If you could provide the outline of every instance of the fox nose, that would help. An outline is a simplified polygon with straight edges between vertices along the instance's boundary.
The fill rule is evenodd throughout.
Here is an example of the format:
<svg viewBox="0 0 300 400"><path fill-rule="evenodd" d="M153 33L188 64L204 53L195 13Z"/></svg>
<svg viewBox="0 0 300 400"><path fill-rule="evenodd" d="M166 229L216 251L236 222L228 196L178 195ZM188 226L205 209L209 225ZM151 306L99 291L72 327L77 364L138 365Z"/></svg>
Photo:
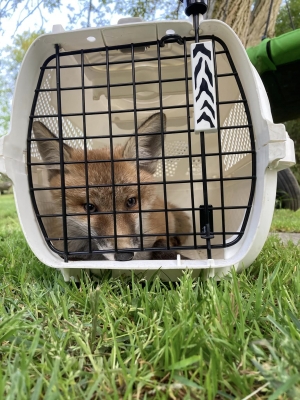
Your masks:
<svg viewBox="0 0 300 400"><path fill-rule="evenodd" d="M132 252L118 252L120 253L115 253L114 256L116 261L129 261L133 259L134 255L134 253Z"/></svg>

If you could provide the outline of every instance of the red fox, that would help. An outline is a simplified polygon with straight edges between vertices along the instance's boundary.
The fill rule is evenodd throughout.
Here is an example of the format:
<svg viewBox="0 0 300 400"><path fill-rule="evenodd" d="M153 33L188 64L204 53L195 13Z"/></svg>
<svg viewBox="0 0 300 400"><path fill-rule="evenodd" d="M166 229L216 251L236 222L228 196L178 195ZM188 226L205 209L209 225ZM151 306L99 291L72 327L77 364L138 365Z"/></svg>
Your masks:
<svg viewBox="0 0 300 400"><path fill-rule="evenodd" d="M138 203L137 166L135 161L120 161L124 159L136 159L136 136L132 135L123 146L113 146L113 170L114 178L112 183L112 166L110 148L87 150L87 165L84 161L85 155L84 150L75 149L64 143L63 147L65 190L65 197L67 217L68 252L87 252L87 256L77 256L82 259L103 259L125 261L132 259L151 259L151 252L139 252L134 250L140 248L140 238L129 235L140 235L139 213L128 211L147 210L161 210L156 212L142 212L142 233L150 236L143 236L143 246L149 248L157 241L162 239L166 242L166 225L163 199L155 191L155 186L144 184L154 182L154 175L157 165L157 160L153 159L161 156L161 117L159 112L149 117L138 129L138 155L140 182L140 196L141 204ZM57 214L61 214L62 202L59 140L47 127L36 120L33 124L33 131L43 163L58 163L47 166L49 186L51 190L53 206ZM188 215L182 211L168 211L169 246L176 246L184 244L187 237L181 233L187 234L191 232L191 226ZM62 217L54 217L55 222L51 224L51 232L47 232L49 237L63 238ZM102 250L111 251L107 253L89 253L89 231L87 213L90 213L90 221L91 247L92 251ZM57 240L52 242L59 250L63 250L63 240ZM88 173L89 199L87 202L86 183L86 169ZM114 221L113 206L117 212L124 211L116 214L116 232L114 232ZM134 184L130 186L114 186L115 201L113 201L113 184ZM112 236L116 234L123 236L116 239L117 252L115 252L115 240ZM163 120L164 132L166 125L166 117L163 113ZM168 209L176 208L173 204L168 203ZM71 241L71 237L79 238Z"/></svg>

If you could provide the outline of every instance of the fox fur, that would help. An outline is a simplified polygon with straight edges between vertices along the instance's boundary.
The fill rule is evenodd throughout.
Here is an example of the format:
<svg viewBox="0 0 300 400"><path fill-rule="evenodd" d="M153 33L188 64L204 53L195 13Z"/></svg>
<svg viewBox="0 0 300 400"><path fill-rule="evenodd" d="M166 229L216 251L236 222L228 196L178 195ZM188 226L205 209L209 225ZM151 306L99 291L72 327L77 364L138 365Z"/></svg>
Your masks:
<svg viewBox="0 0 300 400"><path fill-rule="evenodd" d="M92 251L103 250L110 250L111 253L100 254L96 253L77 257L91 259L107 259L111 260L116 259L114 238L107 238L106 236L114 235L114 214L97 214L97 212L108 212L113 213L113 191L112 184L132 184L137 183L137 168L136 161L120 161L124 159L136 159L136 136L132 135L123 146L118 145L113 147L113 161L114 182L112 182L111 148L87 150L87 158L88 164L84 163L85 157L84 150L75 149L64 143L63 147L65 187L79 186L81 188L65 189L65 197L67 217L67 238L79 237L83 239L68 240L68 252L89 252L88 229L88 216L74 214L87 214L87 207L90 211L90 231L92 236L91 245ZM142 234L155 234L155 236L143 236L143 247L152 247L157 240L166 242L166 225L163 199L156 193L154 185L140 185L140 193L141 205L138 204L138 184L131 186L114 186L115 202L115 211L124 211L145 210L161 210L161 212L142 212ZM58 163L47 166L49 186L51 190L52 203L56 213L61 215L62 201L59 140L47 127L36 120L33 124L33 131L42 160L46 163ZM158 160L149 160L145 158L161 157L161 115L157 113L149 117L138 129L138 152L140 183L153 182ZM148 259L152 257L150 252L134 252L140 246L140 238L125 235L140 234L139 213L128 213L116 214L116 221L117 235L124 235L117 238L117 246L118 250L130 251L134 253L134 259ZM180 234L192 232L188 216L183 211L168 211L168 225L170 237L170 246L177 246L185 243L187 237ZM62 217L54 217L47 236L54 238L63 238ZM101 187L89 187L89 204L87 204L86 183L86 167L88 172L88 185L108 185ZM63 250L63 240L52 240L53 245L59 250ZM163 113L163 124L165 132L166 117ZM176 208L173 204L168 203L168 209Z"/></svg>

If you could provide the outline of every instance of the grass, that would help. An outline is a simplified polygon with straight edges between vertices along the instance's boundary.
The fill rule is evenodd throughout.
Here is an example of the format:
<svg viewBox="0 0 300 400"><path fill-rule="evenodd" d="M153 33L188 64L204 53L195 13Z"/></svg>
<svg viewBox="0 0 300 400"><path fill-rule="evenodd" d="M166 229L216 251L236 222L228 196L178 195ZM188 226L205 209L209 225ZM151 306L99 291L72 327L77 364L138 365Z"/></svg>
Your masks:
<svg viewBox="0 0 300 400"><path fill-rule="evenodd" d="M276 209L274 213L271 229L272 232L300 232L300 208L299 210L295 212L291 210L285 209Z"/></svg>
<svg viewBox="0 0 300 400"><path fill-rule="evenodd" d="M156 279L146 282L135 277L123 279L104 278L98 285L83 274L79 287L63 281L60 273L41 264L34 256L28 247L14 215L10 214L11 222L0 227L0 339L0 399L18 400L37 399L206 399L300 399L300 248L290 243L285 248L276 237L269 238L257 260L244 272L238 275L234 273L219 282L193 280L187 271L177 284L166 285ZM3 195L0 199L1 221L3 214L3 204L13 199Z"/></svg>
<svg viewBox="0 0 300 400"><path fill-rule="evenodd" d="M8 227L12 224L15 228L19 225L17 217L15 203L14 204L13 194L3 194L5 195L0 195L0 229L4 227Z"/></svg>

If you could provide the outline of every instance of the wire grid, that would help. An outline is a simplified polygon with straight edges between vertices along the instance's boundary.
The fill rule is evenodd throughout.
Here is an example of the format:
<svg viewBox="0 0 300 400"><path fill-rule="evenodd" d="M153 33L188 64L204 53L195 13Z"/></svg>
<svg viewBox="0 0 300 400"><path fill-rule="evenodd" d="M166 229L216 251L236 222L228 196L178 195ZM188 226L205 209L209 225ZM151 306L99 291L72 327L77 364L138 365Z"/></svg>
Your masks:
<svg viewBox="0 0 300 400"><path fill-rule="evenodd" d="M247 224L253 200L256 175L255 146L250 113L245 95L235 67L225 44L219 38L206 36L200 39L213 40L215 63L219 54L225 54L233 72L227 75L234 76L241 93L237 100L219 102L218 91L218 73L216 68L217 105L232 103L232 110L221 127L219 111L218 112L218 151L211 153L205 151L206 133L200 132L201 152L196 156L191 153L191 137L193 130L190 125L189 114L193 106L189 100L189 80L188 66L189 56L186 45L194 38L183 39L183 55L172 58L184 58L185 76L178 80L185 80L186 105L164 107L162 99L163 84L166 80L161 77L161 41L139 44L146 47L157 46L159 98L160 97L159 107L143 108L142 111L163 112L168 110L185 107L187 111L187 138L185 142L179 140L164 144L162 132L162 156L158 157L158 166L153 178L162 178L164 210L146 210L147 213L162 211L161 215L165 220L165 247L143 246L143 239L153 236L153 242L162 232L148 234L143 232L142 217L144 210L138 209L139 221L139 232L127 236L139 239L139 247L117 249L117 239L125 236L117 234L117 216L128 211L116 211L116 189L121 186L130 186L130 183L122 184L115 183L108 185L112 190L113 209L110 213L97 211L92 215L112 214L114 221L114 231L112 235L99 236L91 227L91 215L90 211L75 214L79 216L86 216L87 222L86 235L74 237L68 236L68 219L65 194L66 190L77 187L66 187L64 172L61 173L61 214L41 214L34 194L42 190L52 190L48 187L40 187L33 184L32 169L36 166L47 166L38 153L35 139L32 135L32 120L40 120L59 138L61 171L64 171L63 143L67 141L73 148L81 148L85 154L84 162L86 173L86 199L88 204L90 188L102 187L106 185L91 185L88 179L88 166L92 161L87 159L88 150L92 148L93 139L88 139L86 131L86 116L96 114L107 114L109 122L109 134L95 137L99 139L109 138L111 153L111 176L114 183L113 136L112 116L114 112L111 106L110 89L110 52L122 49L131 49L132 60L133 109L123 110L134 114L135 133L137 130L137 115L139 111L136 101L135 62L134 45L97 49L93 49L61 53L56 45L56 53L44 62L34 97L28 133L28 155L29 185L33 204L41 230L49 247L67 262L70 257L87 257L127 251L163 251L170 250L170 239L177 236L175 232L169 232L168 217L170 211L182 211L191 213L191 231L179 234L193 238L193 245L173 245L172 249L178 250L189 249L207 249L207 258L211 258L212 249L224 248L235 244L242 238ZM106 61L100 65L106 65L108 110L104 112L86 112L84 94L86 88L84 84L85 68L90 67L86 63L85 54L98 51L106 52ZM60 58L79 54L81 58L81 66L82 113L63 114L61 109L60 70ZM185 208L177 207L168 210L167 189L167 177L175 177L181 159L186 159L189 164L185 180L173 180L172 184L180 185L184 183L190 184L191 207ZM235 181L241 179L250 181L250 194L246 204L238 206L224 205L224 182L230 180ZM224 178L224 173L249 154L251 158L252 170L251 175L234 178ZM244 210L244 217L240 224L240 229L233 232L226 230L225 211L235 209ZM42 218L56 218L60 216L62 220L62 235L51 238L45 228ZM219 183L220 187L220 206L210 205L208 187L209 182ZM213 156L219 158L219 177L210 179L206 161ZM137 134L135 134L137 158L122 161L136 161L137 171L138 201L140 205L140 190L145 183L140 181ZM50 89L49 79L54 67L47 66L52 59L56 59L57 88ZM109 249L100 249L93 246L94 242L103 239L114 239L114 246ZM212 219L213 211L221 211L221 231L214 230ZM202 183L204 204L200 205L194 195L194 186ZM83 131L73 125L67 117L80 115L83 119ZM72 241L82 241L88 243L82 251L72 251ZM51 105L50 90L57 93L57 109ZM221 243L213 244L212 239L217 236L222 238ZM216 42L223 47L221 51L214 50ZM183 131L165 131L165 136ZM64 244L63 249L56 246L58 242ZM229 234L234 238L230 241L226 240ZM199 236L205 243L199 244ZM104 160L97 160L100 164ZM198 222L200 215L200 228Z"/></svg>
<svg viewBox="0 0 300 400"><path fill-rule="evenodd" d="M49 69L46 73L44 77L43 82L41 86L42 91L39 94L35 113L41 115L54 115L57 111L51 103L52 103L50 92L50 83L52 75L56 71L53 69ZM82 130L72 124L72 123L67 117L62 117L62 123L63 127L64 137L71 139L67 141L68 145L76 149L83 149L83 145L82 141L74 140L73 137L82 137L83 139L83 134ZM42 122L51 132L58 136L58 127L57 118L52 118L42 117L40 118L36 118L35 120ZM36 142L32 141L31 144L31 151L32 157L41 160L40 154L38 150ZM87 144L88 149L92 149L92 141L88 139Z"/></svg>

